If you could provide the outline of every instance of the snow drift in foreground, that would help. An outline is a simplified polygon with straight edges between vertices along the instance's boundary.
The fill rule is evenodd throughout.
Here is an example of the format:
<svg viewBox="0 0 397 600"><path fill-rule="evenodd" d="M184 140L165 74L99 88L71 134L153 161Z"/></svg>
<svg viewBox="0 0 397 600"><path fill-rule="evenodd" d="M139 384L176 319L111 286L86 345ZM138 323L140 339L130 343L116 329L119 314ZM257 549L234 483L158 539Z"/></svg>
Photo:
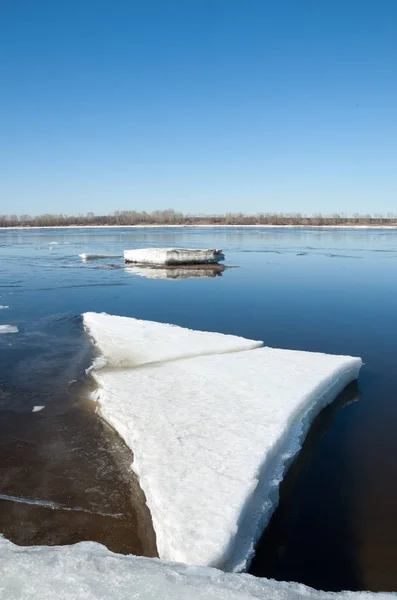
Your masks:
<svg viewBox="0 0 397 600"><path fill-rule="evenodd" d="M251 340L232 335L224 335L211 332L199 332L172 325L130 318L89 312L83 315L84 325L92 336L107 365L112 367L121 366L133 367L149 363L162 362L200 355L230 352L252 349L262 346L264 342Z"/></svg>
<svg viewBox="0 0 397 600"><path fill-rule="evenodd" d="M125 272L142 277L150 279L159 279L176 280L190 278L213 278L221 275L226 268L226 267L216 264L197 267L198 265L183 266L175 267L159 268L135 266L129 266L124 268Z"/></svg>
<svg viewBox="0 0 397 600"><path fill-rule="evenodd" d="M128 250L124 250L124 262L131 263L161 265L194 264L216 263L225 258L221 250L213 249L194 249L172 248L144 248L146 249Z"/></svg>
<svg viewBox="0 0 397 600"><path fill-rule="evenodd" d="M18 327L13 325L7 325L9 324L5 325L0 325L0 334L5 334L18 333L19 331Z"/></svg>
<svg viewBox="0 0 397 600"><path fill-rule="evenodd" d="M84 542L72 546L54 547L42 546L20 547L0 538L0 597L9 600L51 600L55 598L59 600L132 600L207 600L214 598L222 600L389 600L396 598L395 594L381 593L351 592L330 593L314 590L301 584L262 579L244 574L228 574L206 567L197 567L168 563L155 559L118 555L108 551L105 547L93 542Z"/></svg>
<svg viewBox="0 0 397 600"><path fill-rule="evenodd" d="M322 408L333 400L357 376L362 363L358 358L265 348L249 349L257 342L226 336L191 331L166 325L90 313L84 315L84 322L104 353L109 364L119 364L131 356L130 363L157 362L138 368L93 371L99 386L97 397L103 418L114 427L134 453L133 469L138 476L150 510L156 535L159 555L163 559L199 565L215 566L230 571L244 570L253 554L255 545L278 502L278 487L293 457L300 449L310 424Z"/></svg>

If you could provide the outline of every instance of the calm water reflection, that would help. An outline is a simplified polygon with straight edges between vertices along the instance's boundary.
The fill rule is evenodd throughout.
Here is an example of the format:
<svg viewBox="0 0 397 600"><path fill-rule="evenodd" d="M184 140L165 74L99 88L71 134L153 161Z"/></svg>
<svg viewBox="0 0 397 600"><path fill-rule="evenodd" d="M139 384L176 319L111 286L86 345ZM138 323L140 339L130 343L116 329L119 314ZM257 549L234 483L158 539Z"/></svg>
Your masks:
<svg viewBox="0 0 397 600"><path fill-rule="evenodd" d="M386 230L321 230L187 229L0 231L0 304L11 307L0 312L0 324L18 325L20 334L0 336L0 418L2 483L0 493L37 498L46 494L48 500L64 501L57 488L69 489L70 503L111 513L134 514L142 504L108 494L124 476L124 469L116 466L124 449L102 425L82 401L85 365L90 360L77 315L90 310L174 323L196 329L213 330L264 340L268 346L358 355L366 362L359 380L360 399L335 413L316 441L302 466L291 475L291 491L283 492L283 501L261 543L251 570L257 574L301 581L326 589L354 588L380 590L397 590L397 523L396 456L397 384L396 355L397 232ZM221 277L196 277L171 280L140 277L124 269L120 258L81 262L80 253L122 254L123 249L158 245L223 248L226 255L225 265L241 267L224 271ZM10 509L10 500L0 501L0 527L7 536L21 543L47 543L52 538L38 526L42 519L35 511L50 510L29 506ZM76 515L67 512L66 523L56 525L58 538L65 543L77 539L97 539L116 549L117 541L110 541L109 527L98 514L94 525L74 521ZM49 456L64 456L82 443L84 428L99 427L94 442L79 459L80 469L69 469L67 479L54 481L54 464L47 468ZM127 552L126 531L134 531L134 552L153 552L152 542L136 529L146 518L133 516L118 537ZM96 467L95 446L102 444L104 468ZM18 518L26 524L26 536L17 531ZM35 473L40 470L47 483L44 488ZM41 412L31 413L36 405L46 405ZM78 423L85 423L78 434Z"/></svg>

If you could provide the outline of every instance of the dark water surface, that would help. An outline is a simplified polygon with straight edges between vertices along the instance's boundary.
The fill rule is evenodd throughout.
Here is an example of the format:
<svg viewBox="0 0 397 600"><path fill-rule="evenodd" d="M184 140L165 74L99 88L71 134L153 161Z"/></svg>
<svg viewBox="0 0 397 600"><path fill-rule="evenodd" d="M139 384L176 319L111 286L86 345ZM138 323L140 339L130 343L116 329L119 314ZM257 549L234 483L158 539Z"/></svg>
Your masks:
<svg viewBox="0 0 397 600"><path fill-rule="evenodd" d="M365 363L359 379L359 391L352 385L335 404L320 415L301 454L282 485L281 503L259 544L250 572L257 575L299 581L323 589L397 590L397 367L397 232L389 230L187 229L121 229L0 230L0 304L10 307L0 311L0 323L18 326L19 334L0 334L0 532L17 544L55 544L90 539L102 542L115 551L151 555L156 554L154 536L142 494L128 467L132 457L116 435L95 415L85 371L92 359L91 347L81 327L81 312L95 311L174 323L191 328L231 333L265 341L269 346L362 356ZM238 267L202 276L145 271L124 270L120 256L124 249L149 246L223 247L227 265ZM82 262L79 253L111 254L115 257Z"/></svg>

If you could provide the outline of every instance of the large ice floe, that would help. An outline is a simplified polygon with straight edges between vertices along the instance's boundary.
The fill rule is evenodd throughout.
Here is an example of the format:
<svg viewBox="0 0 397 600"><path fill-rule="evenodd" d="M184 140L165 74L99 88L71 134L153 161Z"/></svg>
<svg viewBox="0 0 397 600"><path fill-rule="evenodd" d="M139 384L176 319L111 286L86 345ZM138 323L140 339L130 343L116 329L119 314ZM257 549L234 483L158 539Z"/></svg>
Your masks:
<svg viewBox="0 0 397 600"><path fill-rule="evenodd" d="M278 502L278 488L288 466L301 447L310 424L323 407L330 403L357 376L362 363L358 358L259 347L262 343L233 336L193 331L169 325L87 312L83 317L85 325L102 355L104 368L97 362L93 374L99 385L97 395L101 415L123 438L134 454L133 468L140 480L152 517L160 558L197 565L215 566L227 571L244 571L253 554L255 542L261 534Z"/></svg>
<svg viewBox="0 0 397 600"><path fill-rule="evenodd" d="M245 574L231 574L207 567L197 567L165 562L155 559L118 555L111 552L99 544L92 542L84 542L72 546L54 547L39 546L20 547L0 538L0 597L5 600L106 600L207 600L212 598L218 600L390 600L395 594L381 593L351 592L330 593L317 591L300 584L261 579Z"/></svg>
<svg viewBox="0 0 397 600"><path fill-rule="evenodd" d="M135 367L151 363L159 363L173 361L190 357L254 349L262 346L264 342L251 340L232 335L224 335L216 333L195 331L173 325L154 322L125 317L90 312L83 315L84 324L90 333L101 356L96 364L102 366L105 362L110 367Z"/></svg>
<svg viewBox="0 0 397 600"><path fill-rule="evenodd" d="M148 264L157 265L199 264L212 263L216 263L225 258L221 250L217 249L195 249L173 248L143 248L145 249L124 250L124 259L126 263Z"/></svg>

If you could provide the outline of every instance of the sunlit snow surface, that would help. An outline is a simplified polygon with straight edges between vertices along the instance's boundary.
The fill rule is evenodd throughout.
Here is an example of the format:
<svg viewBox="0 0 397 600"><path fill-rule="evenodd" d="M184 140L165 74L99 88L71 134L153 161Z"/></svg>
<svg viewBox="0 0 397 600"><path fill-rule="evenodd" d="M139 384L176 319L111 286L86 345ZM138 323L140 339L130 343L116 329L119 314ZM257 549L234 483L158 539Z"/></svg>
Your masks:
<svg viewBox="0 0 397 600"><path fill-rule="evenodd" d="M150 363L155 363L202 355L253 349L262 346L264 342L251 340L232 335L226 335L210 332L199 332L173 325L91 312L83 315L85 326L93 337L98 349L108 365L112 367L134 367Z"/></svg>
<svg viewBox="0 0 397 600"><path fill-rule="evenodd" d="M71 546L55 547L38 546L20 547L0 538L0 597L6 600L78 600L130 600L134 598L140 600L207 600L211 598L219 600L365 600L386 600L397 597L393 594L356 592L328 593L314 590L303 585L256 578L245 574L226 574L221 571L205 567L195 567L178 564L166 563L156 559L117 555L97 543L85 542Z"/></svg>
<svg viewBox="0 0 397 600"><path fill-rule="evenodd" d="M191 564L216 566L229 571L244 569L252 556L255 542L261 534L278 502L278 487L293 456L299 451L310 424L320 410L338 395L348 383L357 378L362 361L357 358L256 347L259 343L232 336L191 331L168 325L86 312L83 322L106 359L106 368L93 371L99 385L97 396L102 416L116 429L134 453L133 467L139 478L153 519L159 555L163 559Z"/></svg>
<svg viewBox="0 0 397 600"><path fill-rule="evenodd" d="M124 262L131 263L161 265L194 264L216 263L225 258L221 250L213 249L196 249L174 248L141 248L143 249L124 250Z"/></svg>

